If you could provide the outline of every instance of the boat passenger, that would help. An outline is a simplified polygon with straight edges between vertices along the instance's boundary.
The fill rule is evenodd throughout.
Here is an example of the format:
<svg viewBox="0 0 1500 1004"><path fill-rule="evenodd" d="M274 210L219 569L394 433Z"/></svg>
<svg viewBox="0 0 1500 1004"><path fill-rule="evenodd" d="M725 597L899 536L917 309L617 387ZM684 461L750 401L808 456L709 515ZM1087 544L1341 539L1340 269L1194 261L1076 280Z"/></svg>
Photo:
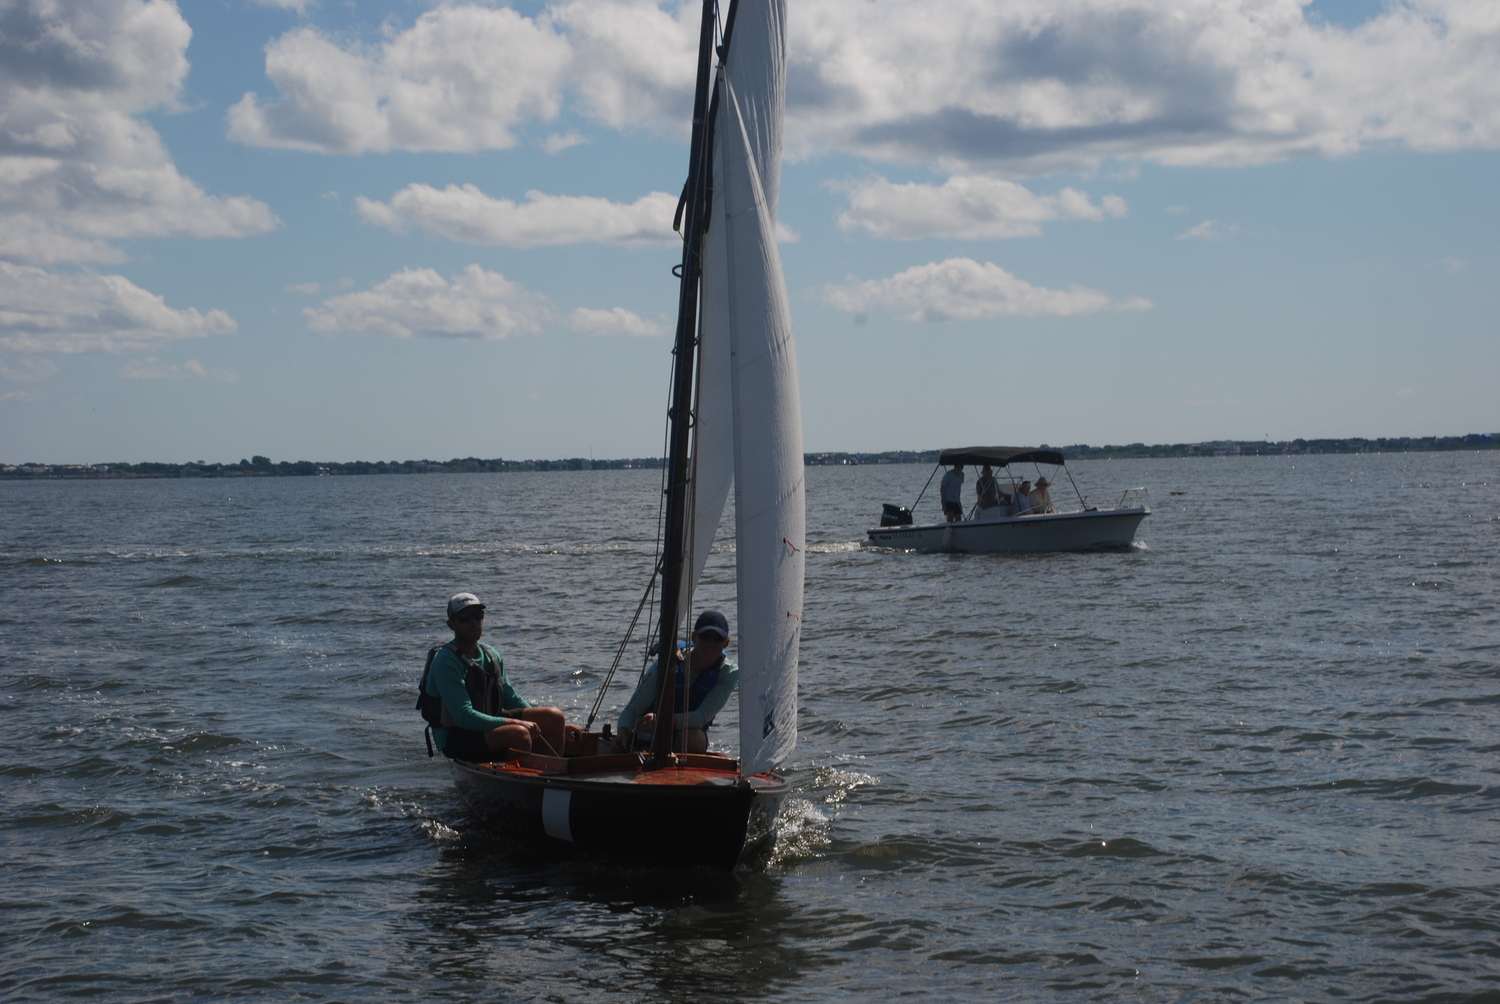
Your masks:
<svg viewBox="0 0 1500 1004"><path fill-rule="evenodd" d="M1007 497L1001 491L990 465L986 464L981 468L981 475L976 482L977 508L976 519L983 520L998 518L1005 515L1003 499Z"/></svg>
<svg viewBox="0 0 1500 1004"><path fill-rule="evenodd" d="M436 650L424 675L423 688L429 707L436 703L442 725L432 724L432 742L449 758L479 763L494 761L498 754L534 752L551 755L563 755L565 733L579 733L577 726L566 726L563 711L553 707L534 707L513 688L506 675L501 657L494 647L480 643L486 606L472 592L455 594L447 603L447 625L454 633L453 641Z"/></svg>
<svg viewBox="0 0 1500 1004"><path fill-rule="evenodd" d="M1055 512L1050 494L1048 480L1044 477L1039 477L1032 493L1032 499L1033 511L1037 513L1051 513Z"/></svg>
<svg viewBox="0 0 1500 1004"><path fill-rule="evenodd" d="M1014 515L1019 516L1035 512L1035 505L1031 490L1032 486L1030 480L1022 482L1015 496L1015 508Z"/></svg>
<svg viewBox="0 0 1500 1004"><path fill-rule="evenodd" d="M681 655L677 656L674 716L678 742L673 744L688 753L702 753L708 750L707 733L716 714L724 707L737 684L738 665L724 656L730 637L727 618L717 610L705 610L695 621L687 681L684 685ZM618 752L628 752L631 748L649 745L654 731L654 709L658 696L658 676L660 661L659 656L647 669L630 700L620 714L611 747ZM688 693L684 703L684 688Z"/></svg>
<svg viewBox="0 0 1500 1004"><path fill-rule="evenodd" d="M958 462L949 472L945 473L940 483L941 501L945 522L963 521L962 485L964 480L964 465Z"/></svg>

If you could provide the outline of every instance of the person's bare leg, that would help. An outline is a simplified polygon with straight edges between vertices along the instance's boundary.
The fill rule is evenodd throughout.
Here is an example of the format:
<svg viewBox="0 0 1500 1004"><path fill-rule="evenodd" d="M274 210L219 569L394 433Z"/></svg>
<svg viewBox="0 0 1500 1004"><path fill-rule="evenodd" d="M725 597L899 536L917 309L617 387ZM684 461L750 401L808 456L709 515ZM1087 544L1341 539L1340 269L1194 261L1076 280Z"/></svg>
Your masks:
<svg viewBox="0 0 1500 1004"><path fill-rule="evenodd" d="M562 756L565 737L564 733L565 715L560 709L553 707L534 707L503 712L506 717L519 718L536 723L539 727L542 739L551 749L539 747L537 752L552 755Z"/></svg>
<svg viewBox="0 0 1500 1004"><path fill-rule="evenodd" d="M524 725L512 724L495 728L484 733L486 745L494 752L513 751L520 753L530 753L532 748L531 730Z"/></svg>
<svg viewBox="0 0 1500 1004"><path fill-rule="evenodd" d="M706 753L708 748L706 734L702 729L692 728L686 730L685 743L685 752L695 754Z"/></svg>

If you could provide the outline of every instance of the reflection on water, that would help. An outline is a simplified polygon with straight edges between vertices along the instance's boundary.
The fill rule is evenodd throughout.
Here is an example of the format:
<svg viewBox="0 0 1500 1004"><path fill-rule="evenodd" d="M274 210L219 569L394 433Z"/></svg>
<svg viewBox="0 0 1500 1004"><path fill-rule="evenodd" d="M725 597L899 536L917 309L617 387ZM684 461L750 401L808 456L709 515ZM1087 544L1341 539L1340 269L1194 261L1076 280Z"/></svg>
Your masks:
<svg viewBox="0 0 1500 1004"><path fill-rule="evenodd" d="M1453 454L1079 463L1085 491L1147 483L1157 504L1131 554L926 556L859 547L882 501L910 502L929 472L915 467L809 468L809 536L799 744L775 848L735 875L627 868L513 843L477 826L422 743L412 689L449 593L469 587L490 602L489 633L523 695L583 715L650 571L659 484L653 472L256 480L0 484L1 793L6 890L0 931L0 993L9 998L412 1000L871 1000L900 995L972 1000L1481 1000L1494 995L1500 907L1497 554L1500 550L1500 454ZM733 610L731 548L713 555L698 603ZM622 672L606 715L628 695L637 665ZM733 744L732 704L714 735Z"/></svg>
<svg viewBox="0 0 1500 1004"><path fill-rule="evenodd" d="M739 999L777 996L797 986L811 970L831 964L807 944L810 931L783 895L779 878L758 869L725 874L702 869L632 868L510 842L476 827L459 834L444 848L439 864L425 875L419 905L412 913L424 930L407 938L408 956L440 959L446 985L479 994L498 986L525 986L527 997L573 999L624 995L625 999L692 1001L724 996Z"/></svg>

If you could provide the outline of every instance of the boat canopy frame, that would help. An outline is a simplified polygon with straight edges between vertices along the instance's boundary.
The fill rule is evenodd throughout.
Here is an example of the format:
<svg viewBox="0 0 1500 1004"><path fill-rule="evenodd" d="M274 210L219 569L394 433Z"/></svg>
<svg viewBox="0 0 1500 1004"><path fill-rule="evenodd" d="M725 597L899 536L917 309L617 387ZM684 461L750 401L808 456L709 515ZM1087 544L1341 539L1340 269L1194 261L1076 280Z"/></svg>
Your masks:
<svg viewBox="0 0 1500 1004"><path fill-rule="evenodd" d="M994 467L1006 467L1012 463L1044 463L1060 466L1064 466L1064 456L1060 451L1043 448L992 446L974 446L947 449L940 452L938 463L942 467L957 464L977 466L988 464Z"/></svg>
<svg viewBox="0 0 1500 1004"><path fill-rule="evenodd" d="M1066 466L1064 456L1060 451L1047 448L992 446L973 446L940 450L938 461L931 475L909 510L913 512L921 501L937 472L946 466L956 465L975 466L989 465L993 467L1007 468L1013 463L1051 464L1066 474L1079 499L1081 508L1087 512L1088 504ZM1010 472L1013 490L1015 486L1015 472Z"/></svg>

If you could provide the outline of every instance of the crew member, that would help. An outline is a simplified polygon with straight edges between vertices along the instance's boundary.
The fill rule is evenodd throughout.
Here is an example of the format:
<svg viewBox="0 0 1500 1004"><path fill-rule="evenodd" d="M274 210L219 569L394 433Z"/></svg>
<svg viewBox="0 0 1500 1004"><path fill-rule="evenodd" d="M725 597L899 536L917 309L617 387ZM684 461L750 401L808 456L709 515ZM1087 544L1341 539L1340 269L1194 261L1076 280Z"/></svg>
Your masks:
<svg viewBox="0 0 1500 1004"><path fill-rule="evenodd" d="M730 638L727 618L717 610L706 610L700 614L694 626L686 681L680 653L675 660L674 747L688 753L707 752L707 733L715 716L726 704L737 683L738 666L724 656ZM626 752L633 746L649 746L654 730L655 718L654 709L658 699L658 673L661 660L659 655L646 671L631 698L620 714L611 746L618 752Z"/></svg>
<svg viewBox="0 0 1500 1004"><path fill-rule="evenodd" d="M994 476L990 465L986 464L981 468L981 475L976 481L977 510L975 518L981 520L998 518L1004 515L1001 491L997 480Z"/></svg>
<svg viewBox="0 0 1500 1004"><path fill-rule="evenodd" d="M562 756L566 732L578 733L577 726L565 726L564 712L554 707L534 707L509 684L500 654L490 645L480 643L486 607L474 593L464 592L455 595L447 602L447 625L454 633L453 641L436 650L423 677L424 715L433 724L432 741L449 758L479 763L493 761L505 754L534 752Z"/></svg>
<svg viewBox="0 0 1500 1004"><path fill-rule="evenodd" d="M963 521L962 487L964 480L964 465L958 462L942 478L940 484L941 503L945 520L949 522Z"/></svg>

